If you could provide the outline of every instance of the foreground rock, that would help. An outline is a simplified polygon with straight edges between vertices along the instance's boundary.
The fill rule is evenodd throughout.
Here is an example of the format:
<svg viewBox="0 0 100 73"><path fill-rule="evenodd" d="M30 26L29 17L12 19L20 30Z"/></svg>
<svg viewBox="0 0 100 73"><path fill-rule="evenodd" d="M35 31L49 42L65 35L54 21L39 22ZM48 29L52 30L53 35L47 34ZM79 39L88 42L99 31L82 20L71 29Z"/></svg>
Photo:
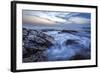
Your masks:
<svg viewBox="0 0 100 73"><path fill-rule="evenodd" d="M23 59L24 57L23 62L32 61L36 61L37 60L38 61L43 60L44 56L42 54L43 51L47 48L53 45L54 39L53 37L49 36L46 34L40 31L27 29L23 28ZM35 58L32 59L33 55ZM37 52L38 54L36 57ZM36 59L37 56L38 59ZM41 55L41 60L40 58ZM40 52L42 53L39 53Z"/></svg>

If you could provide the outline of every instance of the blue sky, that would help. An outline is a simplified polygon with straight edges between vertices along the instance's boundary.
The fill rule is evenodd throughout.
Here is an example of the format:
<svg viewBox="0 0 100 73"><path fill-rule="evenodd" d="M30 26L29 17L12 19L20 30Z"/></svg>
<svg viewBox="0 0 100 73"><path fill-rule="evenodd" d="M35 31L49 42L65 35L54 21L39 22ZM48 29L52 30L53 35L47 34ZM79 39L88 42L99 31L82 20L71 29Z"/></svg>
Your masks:
<svg viewBox="0 0 100 73"><path fill-rule="evenodd" d="M89 25L91 21L91 14L89 13L84 13L74 12L70 12L56 11L41 11L27 10L23 10L23 15L22 13L23 17L23 24L30 24L36 26L58 26L65 27L69 25L67 24L72 25L76 25L74 26L79 25Z"/></svg>

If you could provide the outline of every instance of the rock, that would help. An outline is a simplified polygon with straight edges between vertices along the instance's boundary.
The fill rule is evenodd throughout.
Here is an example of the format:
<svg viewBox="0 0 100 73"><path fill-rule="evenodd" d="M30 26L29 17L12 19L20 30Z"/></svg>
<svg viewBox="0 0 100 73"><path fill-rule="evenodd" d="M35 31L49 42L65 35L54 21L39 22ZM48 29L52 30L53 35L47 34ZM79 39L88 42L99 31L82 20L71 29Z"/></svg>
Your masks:
<svg viewBox="0 0 100 73"><path fill-rule="evenodd" d="M37 49L38 47L39 50L43 50L41 49L46 48L52 45L54 41L53 37L49 36L46 34L40 31L34 30L25 30L25 31L29 31L29 35L25 35L27 36L23 37L24 39L23 38L24 45L22 45L26 48L32 48ZM25 33L26 33L27 32L25 32ZM25 38L26 38L26 39L25 40Z"/></svg>
<svg viewBox="0 0 100 73"><path fill-rule="evenodd" d="M88 59L82 55L78 54L75 55L70 58L70 60L83 60Z"/></svg>
<svg viewBox="0 0 100 73"><path fill-rule="evenodd" d="M29 30L29 35L36 35L38 32L35 30Z"/></svg>
<svg viewBox="0 0 100 73"><path fill-rule="evenodd" d="M23 58L25 58L30 57L33 53L33 49L29 48L23 48Z"/></svg>
<svg viewBox="0 0 100 73"><path fill-rule="evenodd" d="M27 62L25 63L30 62L37 62L46 61L47 60L46 55L44 55L42 51L36 51L38 52L35 51L34 53L27 57L23 57L23 61L24 63Z"/></svg>
<svg viewBox="0 0 100 73"><path fill-rule="evenodd" d="M24 58L23 59L24 64L25 63L30 62L36 62L37 61L37 57L34 56L36 55L31 55L30 57Z"/></svg>
<svg viewBox="0 0 100 73"><path fill-rule="evenodd" d="M88 52L85 50L80 49L82 50L80 51L70 58L70 60L81 60L90 59L91 57L90 52Z"/></svg>
<svg viewBox="0 0 100 73"><path fill-rule="evenodd" d="M26 28L23 28L23 34L22 32L23 36L27 36L28 34L28 32Z"/></svg>
<svg viewBox="0 0 100 73"><path fill-rule="evenodd" d="M68 45L79 44L79 41L74 39L67 39L69 40L65 41L65 44Z"/></svg>
<svg viewBox="0 0 100 73"><path fill-rule="evenodd" d="M63 30L59 33L63 33L61 32L65 33L69 33L73 34L74 33L78 33L78 31L72 30Z"/></svg>
<svg viewBox="0 0 100 73"><path fill-rule="evenodd" d="M23 28L23 62L32 62L45 61L46 59L47 58L43 55L43 51L47 49L45 48L47 48L53 45L54 39L54 38L46 34L41 31L34 30L30 29Z"/></svg>

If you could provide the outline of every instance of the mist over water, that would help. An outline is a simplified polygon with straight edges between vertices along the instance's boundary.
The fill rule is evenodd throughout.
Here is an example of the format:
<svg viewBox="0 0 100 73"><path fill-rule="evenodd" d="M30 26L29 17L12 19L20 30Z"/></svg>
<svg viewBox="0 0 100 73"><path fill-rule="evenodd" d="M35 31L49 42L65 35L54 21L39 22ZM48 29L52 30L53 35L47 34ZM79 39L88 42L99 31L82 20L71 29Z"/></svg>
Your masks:
<svg viewBox="0 0 100 73"><path fill-rule="evenodd" d="M87 56L90 56L90 51L87 51L91 49L89 47L90 43L90 39L86 37L83 36L83 37L76 35L75 35L68 33L60 33L60 31L49 31L45 33L53 37L54 37L55 42L54 42L53 46L52 46L48 48L47 49L46 51L48 56L48 60L52 61L59 60L67 60L72 59L70 58L76 55L79 54L83 56L85 56L87 53ZM72 41L73 44L66 45L67 40L69 40L69 39L78 41L78 44L77 44L73 42Z"/></svg>

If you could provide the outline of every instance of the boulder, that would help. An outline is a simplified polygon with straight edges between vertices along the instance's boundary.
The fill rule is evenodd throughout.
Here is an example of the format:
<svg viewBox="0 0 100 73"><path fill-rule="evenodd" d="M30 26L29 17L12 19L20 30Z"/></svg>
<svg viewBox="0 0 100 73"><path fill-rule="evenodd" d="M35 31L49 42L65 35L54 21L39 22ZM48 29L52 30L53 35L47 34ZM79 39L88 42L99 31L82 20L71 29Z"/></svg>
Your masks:
<svg viewBox="0 0 100 73"><path fill-rule="evenodd" d="M24 45L22 45L26 48L30 48L37 49L38 48L40 50L44 49L52 45L54 41L54 38L40 31L34 30L26 30L29 31L29 35L27 35L24 37L22 38L24 38L23 41ZM25 31L25 33L26 33L26 32ZM25 40L25 38L26 38L26 39Z"/></svg>
<svg viewBox="0 0 100 73"><path fill-rule="evenodd" d="M43 51L47 49L45 48L47 48L53 45L54 39L54 38L42 32L43 31L28 29L24 28L23 31L23 62L34 62L32 61L36 62L34 61L40 61L44 60Z"/></svg>

